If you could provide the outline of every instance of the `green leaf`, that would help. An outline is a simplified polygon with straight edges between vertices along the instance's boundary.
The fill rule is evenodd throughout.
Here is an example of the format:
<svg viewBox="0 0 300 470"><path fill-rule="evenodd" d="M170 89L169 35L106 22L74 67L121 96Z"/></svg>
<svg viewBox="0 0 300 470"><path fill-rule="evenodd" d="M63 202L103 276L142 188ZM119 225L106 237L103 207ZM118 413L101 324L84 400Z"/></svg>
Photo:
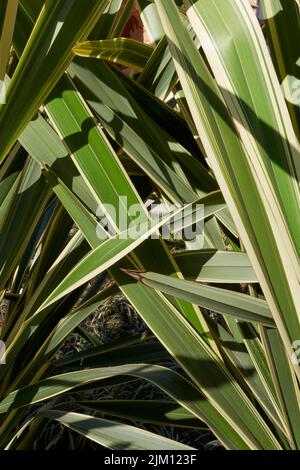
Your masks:
<svg viewBox="0 0 300 470"><path fill-rule="evenodd" d="M113 39L108 39L97 41L88 41L78 44L73 48L73 52L77 55L83 57L88 57L100 59L119 64L133 69L138 71L142 71L152 52L152 48L143 43L127 38L115 38Z"/></svg>
<svg viewBox="0 0 300 470"><path fill-rule="evenodd" d="M300 138L300 117L299 94L299 53L297 45L293 38L299 36L300 30L300 25L299 4L294 0L287 0L283 2L276 0L262 0L261 5L268 42L273 62L286 99L293 124L299 140Z"/></svg>
<svg viewBox="0 0 300 470"><path fill-rule="evenodd" d="M86 401L79 401L77 402L80 407L87 408L102 414L124 418L143 423L149 423L168 426L173 426L183 428L200 428L205 426L184 408L171 401L161 400L92 400Z"/></svg>
<svg viewBox="0 0 300 470"><path fill-rule="evenodd" d="M243 385L243 380L247 385L268 416L277 428L286 435L286 429L275 393L263 348L255 328L249 323L241 322L230 316L226 316L226 321L227 325L224 328L219 322L214 325L225 355L232 361L236 375L241 374L242 378L239 382ZM230 332L226 329L228 324Z"/></svg>
<svg viewBox="0 0 300 470"><path fill-rule="evenodd" d="M108 345L100 345L96 347L86 351L81 351L65 357L63 357L55 361L54 366L57 367L63 367L67 365L82 361L88 358L99 357L104 354L113 352L119 354L120 352L122 353L127 350L128 346L139 344L145 341L153 338L153 334L149 332L144 332L131 335L127 337L122 337L116 340L111 341ZM98 296L102 294L97 294Z"/></svg>
<svg viewBox="0 0 300 470"><path fill-rule="evenodd" d="M293 370L289 362L280 337L276 330L273 331L265 328L262 332L264 343L266 350L272 377L288 431L292 447L295 449L299 448L300 438L300 423L299 392L299 387Z"/></svg>
<svg viewBox="0 0 300 470"><path fill-rule="evenodd" d="M226 9L221 11L219 2L187 2L189 15L199 39L207 49L207 58L214 72L215 81L184 26L173 0L166 2L155 0L167 35L175 66L200 138L223 195L251 261L287 350L291 350L289 345L300 336L299 309L299 268L296 251L291 239L300 240L296 235L299 218L299 198L296 204L299 191L296 187L294 163L298 148L279 85L275 83L276 92L270 81L269 70L273 70L258 24L247 2L228 1ZM284 217L281 208L281 197L277 192L273 174L270 168L270 155L259 151L259 146L255 140L255 133L259 122L263 127L263 120L257 121L250 105L246 105L253 95L244 86L244 79L239 81L239 73L245 73L245 67L234 67L241 60L246 61L250 53L251 60L247 66L252 87L256 86L256 74L265 84L263 88L269 105L276 106L271 111L271 125L277 131L264 133L273 149L275 138L278 143L275 150L278 157L276 173L281 182L286 179L287 194L283 183L281 191L288 205L287 193L291 195L291 204L288 218ZM259 96L256 104L263 115L264 111L264 98ZM263 67L263 73L252 74L254 67ZM296 219L296 223L290 232L286 227ZM228 30L229 26L236 32L233 40ZM228 47L224 48L224 37L228 37ZM295 369L300 377L300 368L295 363ZM232 91L233 84L241 91ZM257 57L260 47L264 52ZM261 130L256 138L262 138ZM254 131L254 139L248 137ZM253 120L248 123L249 113ZM256 151L250 151L252 144ZM255 40L249 41L254 34ZM230 110L229 114L224 98ZM218 84L223 86L220 91Z"/></svg>
<svg viewBox="0 0 300 470"><path fill-rule="evenodd" d="M91 279L100 274L118 262L141 244L146 239L152 234L156 232L160 227L174 217L177 217L180 213L184 212L185 208L178 210L158 221L152 220L143 221L138 224L131 224L128 229L115 237L106 240L93 250L76 265L74 269L70 271L63 281L56 287L38 310L44 309L62 297Z"/></svg>
<svg viewBox="0 0 300 470"><path fill-rule="evenodd" d="M96 418L91 416L73 412L67 412L52 410L40 412L40 415L57 421L74 431L79 433L93 441L107 448L117 450L192 450L193 448L150 432L128 425L100 418Z"/></svg>
<svg viewBox="0 0 300 470"><path fill-rule="evenodd" d="M159 366L140 364L135 364L127 366L118 366L85 370L67 373L51 377L11 393L0 402L0 414L29 404L40 402L86 385L92 386L94 381L99 388L99 380L104 380L108 378L124 374L129 375L147 380L159 387L172 398L183 406L195 416L206 422L221 440L225 446L234 449L248 449L247 445L241 437L219 412L205 399L201 393L184 378L172 370Z"/></svg>
<svg viewBox="0 0 300 470"><path fill-rule="evenodd" d="M140 155L140 160L149 161L158 175L165 180L169 179L175 191L178 185L169 174L168 167L181 179L186 186L190 186L189 192L193 199L184 199L187 203L197 198L191 191L193 187L209 191L217 189L213 178L199 161L192 157L191 153L187 150L171 135L166 130L147 114L145 109L140 105L145 99L141 90L138 102L129 93L123 83L125 79L120 71L112 71L106 63L97 61L91 61L85 58L76 58L69 68L69 72L75 84L92 109L96 112L104 126L116 141L122 145L120 138L126 138L124 147L127 152L126 139L134 148L137 144L134 134L140 137L137 149ZM123 120L132 131L128 136L128 127L123 132L121 124ZM131 149L128 154L140 165ZM113 121L114 115L118 118L115 125ZM176 121L176 115L172 114L172 119ZM190 183L191 175L194 175L194 180ZM161 112L170 114L163 108ZM161 166L160 159L166 164ZM181 182L178 191L183 187ZM162 167L167 165L167 168Z"/></svg>
<svg viewBox="0 0 300 470"><path fill-rule="evenodd" d="M82 178L67 151L65 147L56 133L46 120L40 114L35 119L30 122L19 137L19 141L35 161L42 167L47 166L53 170L58 178L62 181L93 214L96 214L97 207L97 203L93 195Z"/></svg>
<svg viewBox="0 0 300 470"><path fill-rule="evenodd" d="M163 29L157 9L155 4L150 0L136 0L139 8L140 14L144 27L147 32L147 35L151 42L154 43L158 42L161 38L163 34Z"/></svg>
<svg viewBox="0 0 300 470"><path fill-rule="evenodd" d="M165 35L163 36L155 48L138 80L140 84L153 93L153 95L163 100L165 100L170 91L178 80L175 68Z"/></svg>
<svg viewBox="0 0 300 470"><path fill-rule="evenodd" d="M14 28L17 11L18 7L19 0L6 0L1 2L0 19L0 55L1 59L0 66L0 94L2 91L2 81L5 79L6 69L8 63L10 51Z"/></svg>
<svg viewBox="0 0 300 470"><path fill-rule="evenodd" d="M36 227L51 196L51 192L49 187L45 182L38 164L28 158L22 172L20 184L8 211L2 230L2 235L0 241L0 283L3 288L19 262ZM14 221L18 221L17 227Z"/></svg>
<svg viewBox="0 0 300 470"><path fill-rule="evenodd" d="M192 281L172 278L172 277L150 272L135 272L128 271L128 274L132 276L147 286L170 295L183 298L191 302L218 313L232 315L237 318L256 323L260 323L269 326L275 326L272 316L267 304L264 300L259 299L243 294L210 286L205 286Z"/></svg>
<svg viewBox="0 0 300 470"><path fill-rule="evenodd" d="M76 43L86 38L107 5L107 0L87 0L83 10L81 0L72 0L62 3L55 0L47 0L44 5L21 57L16 70L8 88L6 99L6 105L2 105L0 109L0 135L1 145L0 162L4 159L10 149L57 82L74 56L72 50Z"/></svg>
<svg viewBox="0 0 300 470"><path fill-rule="evenodd" d="M253 283L257 282L257 277L251 265L248 255L242 252L215 250L205 249L207 250L191 251L175 254L175 260L179 267L185 278L196 280L201 282L230 284L231 283Z"/></svg>
<svg viewBox="0 0 300 470"><path fill-rule="evenodd" d="M91 348L87 354L77 353L66 359L74 359L65 362L73 368L79 367L91 367L127 365L136 363L136 358L145 363L159 363L162 361L173 361L169 354L159 342L151 341L147 342L142 342L135 344L124 345L124 347L115 350L104 347L99 347ZM61 360L54 364L55 368L55 371L62 371L61 366L64 367L65 360Z"/></svg>
<svg viewBox="0 0 300 470"><path fill-rule="evenodd" d="M263 447L273 446L273 437L270 437L270 432L252 407L252 405L235 380L224 366L220 358L201 335L197 333L194 329L170 301L158 302L159 297L165 298L152 289L143 290L143 295L136 290L131 289L131 301L133 305L140 313L145 321L164 346L192 379L209 401L216 404L217 408L222 410L222 415L231 422L237 431L250 446L259 447L258 440L262 439ZM131 285L128 281L127 287L128 291ZM143 308L147 302L149 308ZM142 287L146 288L142 283L138 283Z"/></svg>

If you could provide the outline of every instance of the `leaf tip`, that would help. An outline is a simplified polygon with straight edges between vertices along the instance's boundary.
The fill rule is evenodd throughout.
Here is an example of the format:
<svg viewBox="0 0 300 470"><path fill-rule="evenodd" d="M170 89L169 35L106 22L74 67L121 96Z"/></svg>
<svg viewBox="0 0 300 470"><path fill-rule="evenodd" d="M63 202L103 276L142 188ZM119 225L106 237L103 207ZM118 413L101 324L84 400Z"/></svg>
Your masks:
<svg viewBox="0 0 300 470"><path fill-rule="evenodd" d="M136 270L128 269L121 268L121 272L122 271L134 279L139 282L142 282L142 277L141 272Z"/></svg>

